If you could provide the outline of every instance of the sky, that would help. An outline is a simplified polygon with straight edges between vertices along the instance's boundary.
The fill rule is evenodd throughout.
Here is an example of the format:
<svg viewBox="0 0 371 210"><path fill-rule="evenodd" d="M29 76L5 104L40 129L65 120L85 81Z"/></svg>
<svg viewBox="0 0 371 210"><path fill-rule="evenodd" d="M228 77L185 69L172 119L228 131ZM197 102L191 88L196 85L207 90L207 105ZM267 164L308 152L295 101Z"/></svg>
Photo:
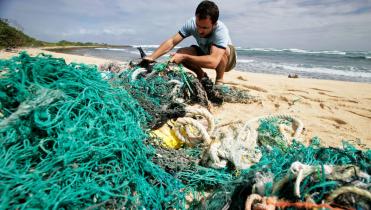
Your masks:
<svg viewBox="0 0 371 210"><path fill-rule="evenodd" d="M72 0L0 0L0 18L6 18L23 29L26 34L41 40L54 42L62 40L105 43L123 45L157 45L176 33L188 18L193 17L196 7L201 0ZM215 0L220 10L220 20L228 27L233 44L240 47L285 49L290 48L314 50L364 50L371 51L371 0ZM189 38L180 45L184 46L194 43L194 38Z"/></svg>

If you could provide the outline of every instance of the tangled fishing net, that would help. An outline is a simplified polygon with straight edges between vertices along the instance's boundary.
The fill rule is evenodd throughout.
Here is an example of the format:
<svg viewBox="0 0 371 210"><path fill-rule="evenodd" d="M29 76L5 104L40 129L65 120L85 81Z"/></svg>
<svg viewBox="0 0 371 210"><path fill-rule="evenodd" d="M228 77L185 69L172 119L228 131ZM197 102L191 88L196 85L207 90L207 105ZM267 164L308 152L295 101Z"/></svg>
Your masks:
<svg viewBox="0 0 371 210"><path fill-rule="evenodd" d="M2 208L81 208L107 202L113 208L119 208L123 206L159 208L166 206L182 206L182 184L151 161L154 152L153 148L145 144L148 135L141 128L147 121L146 113L135 99L125 89L112 87L108 82L102 79L96 67L82 64L66 64L64 60L42 55L31 57L24 53L17 57L1 61L0 68L3 73L0 79L0 94L2 118L0 122L1 154L0 190Z"/></svg>
<svg viewBox="0 0 371 210"><path fill-rule="evenodd" d="M285 207L298 208L305 206L320 207L324 203L332 208L368 208L370 203L370 150L361 151L346 143L342 149L320 147L318 138L307 147L299 142L297 134L289 137L282 132L282 124L295 127L298 133L303 126L296 119L285 116L265 117L226 127L213 125L210 119L208 129L188 135L201 127L199 122L201 112L192 111L186 106L197 103L207 108L214 97L214 103L233 102L252 103L256 98L241 90L214 86L208 81L199 81L180 67L164 63L154 64L149 68L113 66L102 66L99 72L96 66L74 63L66 64L64 60L41 54L35 57L22 53L8 60L0 60L0 209L48 208L52 209L137 208L159 209L172 208L244 209ZM160 138L150 135L150 131L166 124L171 120L175 120L174 128L180 129L185 141L179 149L165 148ZM176 125L177 122L193 122L196 126ZM192 140L200 137L208 139L197 143ZM234 100L234 96L238 96L241 100ZM259 124L255 128L253 122Z"/></svg>

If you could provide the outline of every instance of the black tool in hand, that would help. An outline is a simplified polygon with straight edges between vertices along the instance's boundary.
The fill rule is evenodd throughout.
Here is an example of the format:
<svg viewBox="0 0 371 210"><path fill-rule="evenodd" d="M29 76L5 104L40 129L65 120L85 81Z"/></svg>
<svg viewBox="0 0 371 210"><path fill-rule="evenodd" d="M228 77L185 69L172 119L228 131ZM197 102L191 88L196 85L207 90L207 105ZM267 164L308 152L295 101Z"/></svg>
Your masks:
<svg viewBox="0 0 371 210"><path fill-rule="evenodd" d="M143 49L141 47L137 47L138 51L139 50L141 57L142 60L138 63L138 67L139 66L143 68L146 68L148 72L148 73L152 72L153 65L155 62L151 60L145 59L146 55L147 56Z"/></svg>
<svg viewBox="0 0 371 210"><path fill-rule="evenodd" d="M146 57L146 54L141 47L137 47L137 48L139 51L142 59Z"/></svg>

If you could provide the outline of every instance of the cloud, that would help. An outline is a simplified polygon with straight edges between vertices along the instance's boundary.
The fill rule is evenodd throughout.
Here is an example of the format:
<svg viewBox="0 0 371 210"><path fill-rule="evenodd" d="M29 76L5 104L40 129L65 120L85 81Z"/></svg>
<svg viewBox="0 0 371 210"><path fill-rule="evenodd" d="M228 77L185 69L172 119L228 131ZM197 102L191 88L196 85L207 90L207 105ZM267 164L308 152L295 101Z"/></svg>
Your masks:
<svg viewBox="0 0 371 210"><path fill-rule="evenodd" d="M1 16L12 18L22 25L25 32L38 38L53 41L60 39L68 39L74 41L87 41L104 42L116 44L159 44L164 40L177 32L184 22L193 15L199 1L167 0L139 0L135 1L123 0L78 0L74 1L66 0L30 0L26 1L18 0L2 0L0 6L0 12ZM371 33L371 0L239 0L229 1L215 0L220 9L221 19L228 27L233 41L237 46L255 47L294 48L317 49L350 49L371 50L371 43L368 38ZM190 38L187 43L194 42Z"/></svg>
<svg viewBox="0 0 371 210"><path fill-rule="evenodd" d="M371 32L370 23L371 17L370 12L355 13L362 8L367 8L371 1L304 1L282 0L280 1L249 1L245 6L238 9L237 5L231 4L223 5L227 12L225 21L229 28L234 39L239 45L255 47L267 47L290 48L290 47L312 49L371 49L371 45L365 37ZM233 13L232 11L239 11Z"/></svg>
<svg viewBox="0 0 371 210"><path fill-rule="evenodd" d="M122 28L105 28L93 29L79 28L78 30L74 30L62 33L62 36L69 37L71 37L79 35L117 35L115 36L124 35L132 35L136 34L135 30L134 29Z"/></svg>

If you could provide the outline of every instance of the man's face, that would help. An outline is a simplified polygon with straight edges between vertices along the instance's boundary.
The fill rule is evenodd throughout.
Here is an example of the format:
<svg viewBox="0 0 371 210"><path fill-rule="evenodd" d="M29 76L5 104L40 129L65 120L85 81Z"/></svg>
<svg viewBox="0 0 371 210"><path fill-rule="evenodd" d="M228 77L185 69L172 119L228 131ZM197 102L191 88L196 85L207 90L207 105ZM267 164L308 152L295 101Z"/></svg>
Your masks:
<svg viewBox="0 0 371 210"><path fill-rule="evenodd" d="M208 17L205 19L199 19L197 15L196 17L196 21L197 31L199 35L199 36L203 38L208 36L212 32L214 25L211 20L210 17Z"/></svg>

